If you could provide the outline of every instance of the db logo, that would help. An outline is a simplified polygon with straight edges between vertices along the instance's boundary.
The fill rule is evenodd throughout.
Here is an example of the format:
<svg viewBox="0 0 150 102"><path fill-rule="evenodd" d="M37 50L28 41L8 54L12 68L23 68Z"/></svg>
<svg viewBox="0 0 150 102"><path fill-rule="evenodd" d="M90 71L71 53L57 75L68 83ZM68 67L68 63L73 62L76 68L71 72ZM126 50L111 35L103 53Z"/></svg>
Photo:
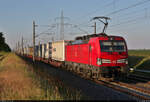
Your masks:
<svg viewBox="0 0 150 102"><path fill-rule="evenodd" d="M112 63L116 63L116 60L113 60Z"/></svg>

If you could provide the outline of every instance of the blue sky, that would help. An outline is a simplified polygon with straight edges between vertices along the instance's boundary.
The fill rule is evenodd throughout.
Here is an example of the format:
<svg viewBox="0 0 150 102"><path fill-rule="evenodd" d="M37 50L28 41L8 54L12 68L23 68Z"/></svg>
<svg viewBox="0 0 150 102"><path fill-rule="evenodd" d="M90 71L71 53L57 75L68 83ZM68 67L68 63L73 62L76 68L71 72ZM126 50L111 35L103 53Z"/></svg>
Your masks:
<svg viewBox="0 0 150 102"><path fill-rule="evenodd" d="M39 25L36 29L36 34L43 32L56 34L53 35L54 39L58 39L60 26L54 28L49 31L50 27L44 27L41 25L52 25L60 23L60 19L55 19L60 16L62 9L65 17L68 17L64 20L66 24L67 23L78 26L78 29L71 26L65 26L65 39L74 39L74 37L85 34L84 30L90 34L93 33L93 28L89 26L92 26L94 22L89 20L93 17L98 16L107 16L111 18L107 31L107 34L112 35L117 35L122 36L126 39L129 49L141 49L145 48L150 49L150 39L149 41L150 35L150 31L149 27L150 23L150 1L146 0L0 0L0 5L1 3L0 10L1 15L0 18L0 32L4 32L6 39L7 43L11 46L11 48L15 47L16 42L20 41L21 37L23 36L25 40L25 44L31 45L32 33L32 21L35 20L36 24ZM52 35L43 35L36 39L36 43L40 42L44 43L45 42L51 41ZM97 32L101 32L103 25L99 22L97 22ZM112 14L111 13L127 7L131 7L128 9L122 10L118 13ZM138 2L142 4L135 6ZM130 6L134 5L135 7ZM145 1L145 3L141 3Z"/></svg>

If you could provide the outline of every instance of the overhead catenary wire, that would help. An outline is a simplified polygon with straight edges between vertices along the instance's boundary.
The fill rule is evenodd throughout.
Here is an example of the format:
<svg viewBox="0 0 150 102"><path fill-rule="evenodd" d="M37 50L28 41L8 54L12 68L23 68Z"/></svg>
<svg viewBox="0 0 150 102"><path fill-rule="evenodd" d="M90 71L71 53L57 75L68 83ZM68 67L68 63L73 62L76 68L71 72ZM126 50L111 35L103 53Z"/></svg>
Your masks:
<svg viewBox="0 0 150 102"><path fill-rule="evenodd" d="M143 17L139 17L134 19L129 20L116 24L109 26L112 27L119 26L120 25L129 23L137 21L139 19L143 19L145 17L141 16Z"/></svg>
<svg viewBox="0 0 150 102"><path fill-rule="evenodd" d="M122 16L119 15L115 17L119 17L119 19L124 18L124 19L128 19L130 17L130 19L132 14L133 15L142 13L144 13L140 11L144 11L146 10L144 9L148 10L147 6L146 9L145 7L139 10L134 11L126 13L125 14ZM129 15L129 16L125 17L127 16L124 16L125 15ZM132 16L132 17L133 17L134 16Z"/></svg>
<svg viewBox="0 0 150 102"><path fill-rule="evenodd" d="M134 28L130 26L126 26L125 28L124 26L114 25L115 28L110 27L109 31L118 31L118 30L121 30L122 31L122 30L128 29L129 30L129 29L134 29L135 27ZM126 23L123 23L123 24L130 24L130 25L133 24L136 25L136 28L137 28L137 23L138 23L144 20L146 21L145 16L134 19L132 21L128 21ZM150 16L147 16L147 18L150 18ZM123 27L123 28L120 28L120 27ZM120 25L122 25L121 23ZM116 28L115 26L117 26ZM138 21L138 22L137 21ZM143 22L144 23L144 22ZM138 25L139 26L139 25Z"/></svg>
<svg viewBox="0 0 150 102"><path fill-rule="evenodd" d="M89 17L89 15L91 15L99 11L104 10L105 7L109 7L113 5L111 4L114 4L114 0L113 1L108 3L105 5L100 7L93 11L86 14L82 16L77 18L77 20L84 18L85 20L85 17ZM90 25L88 24L92 22L91 21L87 21L89 22L85 21L83 22L75 25L79 26L77 27L81 26L79 27L83 26L90 27L86 25ZM74 19L72 22L75 21ZM102 8L103 8L103 9L102 10Z"/></svg>
<svg viewBox="0 0 150 102"><path fill-rule="evenodd" d="M112 16L113 14L117 14L117 13L130 9L130 8L133 8L146 3L149 2L150 0L139 1L141 2L135 3L135 4L129 6L124 8L122 8L118 10L116 10L106 15L106 16ZM85 24L78 24L80 27L81 25L85 25ZM127 22L130 22L131 20L128 21ZM89 23L89 22L88 23ZM125 22L126 23L126 22ZM87 24L87 23L86 24ZM119 25L120 25L120 24Z"/></svg>
<svg viewBox="0 0 150 102"><path fill-rule="evenodd" d="M143 2L143 0L139 2L124 8L122 8L120 9L107 14L106 16L109 16L123 11L127 10L131 8L133 8L146 3L149 2L150 2L150 0L144 0Z"/></svg>

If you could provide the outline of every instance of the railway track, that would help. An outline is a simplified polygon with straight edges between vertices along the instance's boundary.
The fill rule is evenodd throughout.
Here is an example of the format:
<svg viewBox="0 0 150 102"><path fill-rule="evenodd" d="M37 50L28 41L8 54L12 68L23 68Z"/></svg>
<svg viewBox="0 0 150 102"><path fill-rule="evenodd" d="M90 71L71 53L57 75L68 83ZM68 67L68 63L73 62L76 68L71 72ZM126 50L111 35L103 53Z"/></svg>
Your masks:
<svg viewBox="0 0 150 102"><path fill-rule="evenodd" d="M132 96L138 97L138 98L146 100L150 100L150 90L145 89L147 88L142 88L138 86L131 84L119 81L111 81L113 82L107 81L102 81L104 80L99 81L95 80L95 82L99 83L114 89L124 93L128 94ZM126 79L126 80L130 81L134 81L135 83L136 79L138 83L139 80L143 82L148 82L149 84L149 80L147 79L148 80L144 79L145 80L141 79L145 77L136 76L138 75L134 76L132 74L132 78L131 76Z"/></svg>
<svg viewBox="0 0 150 102"><path fill-rule="evenodd" d="M132 80L137 80L150 83L150 77L144 77L140 75L132 74L128 77L128 78Z"/></svg>
<svg viewBox="0 0 150 102"><path fill-rule="evenodd" d="M123 93L125 93L131 96L137 97L138 99L145 100L150 100L150 90L143 89L133 85L123 82L120 81L122 80L112 81L106 79L108 78L101 78L101 80L86 78L85 77L85 76L80 73L76 74L78 73L72 72L73 73L78 75L82 78L94 81L95 82L98 84L100 84L113 89ZM135 81L135 79L137 80L144 81L144 82L148 80L144 80L136 78L132 76L133 77L129 77L126 79L131 81L131 79Z"/></svg>
<svg viewBox="0 0 150 102"><path fill-rule="evenodd" d="M109 87L120 92L126 93L127 94L138 98L142 100L150 100L150 96L140 93L134 90L132 90L128 87L123 87L122 85L124 84L120 85L122 84L115 84L117 83L113 82L114 83L105 81L100 80L102 81L94 80L96 83L101 84L105 86Z"/></svg>
<svg viewBox="0 0 150 102"><path fill-rule="evenodd" d="M143 89L133 85L123 82L122 82L118 80L119 81L112 81L101 78L101 80L93 79L89 79L97 83L98 84L103 85L107 87L111 88L120 92L125 93L131 96L133 96L139 99L144 100L150 100L150 90ZM84 78L81 74L80 76L85 79L87 78ZM131 79L130 77L129 79Z"/></svg>

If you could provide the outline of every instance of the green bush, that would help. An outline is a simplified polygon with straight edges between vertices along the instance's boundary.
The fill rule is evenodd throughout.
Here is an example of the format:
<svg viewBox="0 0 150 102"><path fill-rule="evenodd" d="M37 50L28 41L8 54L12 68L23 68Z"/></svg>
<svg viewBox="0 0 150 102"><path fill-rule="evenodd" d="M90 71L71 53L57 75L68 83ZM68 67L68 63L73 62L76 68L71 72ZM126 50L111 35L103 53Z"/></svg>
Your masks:
<svg viewBox="0 0 150 102"><path fill-rule="evenodd" d="M9 52L11 51L10 47L5 43L5 37L4 39L3 34L4 33L0 32L0 51L4 51Z"/></svg>

